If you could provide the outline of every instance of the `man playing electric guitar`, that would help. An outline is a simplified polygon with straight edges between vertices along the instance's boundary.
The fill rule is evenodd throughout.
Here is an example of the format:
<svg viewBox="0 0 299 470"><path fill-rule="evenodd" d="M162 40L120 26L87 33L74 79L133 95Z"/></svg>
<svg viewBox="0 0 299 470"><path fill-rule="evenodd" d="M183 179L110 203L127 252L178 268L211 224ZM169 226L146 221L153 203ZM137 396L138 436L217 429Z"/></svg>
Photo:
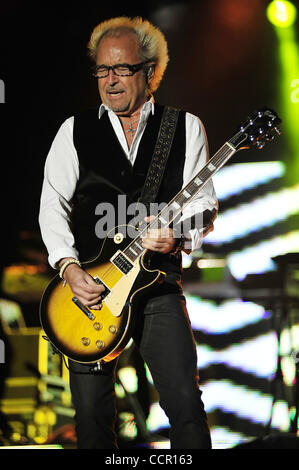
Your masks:
<svg viewBox="0 0 299 470"><path fill-rule="evenodd" d="M39 220L43 239L49 253L49 264L58 270L78 305L86 309L88 315L100 315L105 287L84 269L82 262L97 256L101 242L95 229L98 218L96 208L104 201L116 208L118 195L126 195L129 202L137 202L143 189L163 118L164 106L154 103L153 94L158 88L168 62L167 44L161 32L147 21L138 18L130 19L122 17L102 22L94 30L89 41L89 53L95 64L94 71L102 103L99 109L79 113L64 122L56 135L46 161ZM171 448L211 449L210 433L198 383L196 349L181 285L181 250L191 251L199 247L203 236L213 229L213 219L217 209L217 200L210 180L183 213L183 218L190 219L196 214L210 214L210 223L204 232L202 225L192 227L180 237L175 236L174 227L149 228L138 247L150 251L152 265L165 273L164 282L145 292L138 306L138 314L132 336L144 360L148 366L160 398L160 404L169 418ZM103 363L100 371L90 364L70 359L70 384L76 415L76 429L79 448L118 448L114 426L116 415L114 389L114 377L117 359ZM208 161L208 149L204 127L199 119L190 113L179 111L173 138L160 186L154 202L167 203L181 190ZM83 336L81 348L87 348L89 339ZM147 223L153 220L148 213Z"/></svg>

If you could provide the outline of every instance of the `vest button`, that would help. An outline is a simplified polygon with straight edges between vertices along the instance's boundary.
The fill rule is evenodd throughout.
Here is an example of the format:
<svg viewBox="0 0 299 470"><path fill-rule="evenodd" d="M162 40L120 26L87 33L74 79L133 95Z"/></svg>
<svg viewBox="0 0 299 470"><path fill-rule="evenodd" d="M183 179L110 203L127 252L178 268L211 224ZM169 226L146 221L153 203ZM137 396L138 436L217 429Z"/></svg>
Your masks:
<svg viewBox="0 0 299 470"><path fill-rule="evenodd" d="M123 178L126 174L126 171L124 170L121 171L121 175Z"/></svg>

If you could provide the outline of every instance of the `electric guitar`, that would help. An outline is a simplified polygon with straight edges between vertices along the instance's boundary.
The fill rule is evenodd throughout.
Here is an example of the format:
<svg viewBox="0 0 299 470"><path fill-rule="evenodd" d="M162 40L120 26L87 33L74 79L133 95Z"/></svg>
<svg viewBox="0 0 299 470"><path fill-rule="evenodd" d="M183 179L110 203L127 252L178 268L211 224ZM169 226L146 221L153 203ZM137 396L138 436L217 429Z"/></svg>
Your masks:
<svg viewBox="0 0 299 470"><path fill-rule="evenodd" d="M143 294L163 280L166 274L161 271L150 267L150 252L142 247L142 237L149 228L166 227L176 218L220 168L238 151L254 147L261 149L269 141L273 140L276 134L280 134L279 125L281 121L275 112L269 109L264 109L254 113L231 139L224 144L199 172L158 214L150 223L143 222L138 228L126 225L116 227L103 241L100 252L94 260L83 263L83 267L94 279L98 283L105 287L101 299L101 310L92 310L84 305L76 298L67 284L57 274L51 281L43 294L40 305L40 321L47 338L58 352L75 361L84 363L109 362L122 353L131 338L137 314L139 300ZM126 237L130 228L130 238Z"/></svg>

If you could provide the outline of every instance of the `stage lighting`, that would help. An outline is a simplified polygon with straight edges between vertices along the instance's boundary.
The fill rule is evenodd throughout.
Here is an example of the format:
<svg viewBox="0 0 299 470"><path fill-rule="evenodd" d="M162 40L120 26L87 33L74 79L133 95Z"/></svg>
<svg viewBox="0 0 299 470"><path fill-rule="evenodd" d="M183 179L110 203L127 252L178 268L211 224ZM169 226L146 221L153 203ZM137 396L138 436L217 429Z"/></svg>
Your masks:
<svg viewBox="0 0 299 470"><path fill-rule="evenodd" d="M296 19L297 14L297 10L295 6L291 2L287 1L272 1L269 5L267 9L267 15L268 19L271 23L277 27L289 27L293 25Z"/></svg>

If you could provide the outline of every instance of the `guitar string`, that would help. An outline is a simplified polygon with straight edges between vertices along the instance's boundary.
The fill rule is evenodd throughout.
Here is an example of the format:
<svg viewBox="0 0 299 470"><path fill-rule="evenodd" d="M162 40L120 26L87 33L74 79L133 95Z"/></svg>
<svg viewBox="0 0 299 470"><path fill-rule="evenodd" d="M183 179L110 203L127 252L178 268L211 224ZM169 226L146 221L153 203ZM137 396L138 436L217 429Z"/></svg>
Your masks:
<svg viewBox="0 0 299 470"><path fill-rule="evenodd" d="M220 150L211 158L200 172L178 193L160 213L156 216L154 220L149 223L143 228L141 232L123 251L125 254L133 244L140 240L144 232L148 231L171 206L174 202L178 200L182 195L183 191L188 189L194 184L194 180L198 177L203 177L207 171L207 166L210 164L216 164L215 170L219 171L219 165L225 163L226 159L231 157L236 151L229 146L228 147L226 142ZM102 279L107 281L111 280L111 274L118 271L118 268L111 263L111 267L102 275ZM206 181L197 189L200 190L217 171L210 171L210 169L206 179ZM168 222L168 226L179 214L182 210L178 210L173 218ZM194 198L198 191L188 200L188 204ZM145 249L138 254L138 257L142 255Z"/></svg>
<svg viewBox="0 0 299 470"><path fill-rule="evenodd" d="M226 143L214 156L213 156L199 173L179 192L161 212L157 215L153 221L149 223L145 226L137 237L135 237L133 241L129 243L123 251L124 253L128 251L130 247L141 239L142 235L152 227L158 221L159 217L163 216L165 211L168 210L172 203L178 199L182 196L183 191L190 187L194 184L194 179L202 173L206 171L208 165L215 163L216 165L216 169L218 170L217 166L228 157L232 153L236 153L229 147L225 149ZM114 273L120 271L117 267L110 262L111 266L102 274L101 279L104 281L108 282L111 280ZM175 216L170 220L168 225L178 216L181 211L182 210L178 210ZM209 172L208 177L211 178L215 172ZM142 255L145 250L138 254L138 257ZM197 188L200 190L203 185ZM191 199L196 195L198 191L197 191ZM209 180L207 178L204 184Z"/></svg>
<svg viewBox="0 0 299 470"><path fill-rule="evenodd" d="M216 164L215 170L219 171L219 165L225 163L226 159L231 157L236 151L229 146L226 142L222 148L217 151L215 155L211 158L200 172L178 193L169 203L155 218L155 219L146 225L141 232L123 251L125 254L133 244L140 240L145 231L147 231L158 221L160 217L164 215L164 212L168 210L174 202L178 200L182 195L183 191L188 189L194 184L194 180L198 177L203 177L207 171L207 166L210 164ZM207 183L210 178L217 172L209 170L206 180L198 189L198 190L202 189L203 185ZM107 272L103 274L102 278L109 279L106 277L118 268L112 265L107 271ZM168 222L168 226L179 214L182 210L178 210L173 218ZM188 204L194 198L198 191L188 200ZM138 257L142 255L145 250L144 250L138 254Z"/></svg>
<svg viewBox="0 0 299 470"><path fill-rule="evenodd" d="M140 234L123 250L124 254L133 244L135 244L137 240L140 240L142 234L146 231L157 222L157 221L171 205L172 202L176 200L181 196L183 191L194 184L194 179L197 177L195 176L181 192L173 198L173 200L168 204L152 222L147 224ZM228 149L224 144L223 148L218 151L209 161L207 165L212 163L216 163L216 168L220 161L227 158L230 153L236 153L229 147ZM117 267L111 263L111 265L105 273L101 277L102 280L108 282L113 278L110 276L119 271ZM170 224L177 216L181 211L180 209L168 224ZM206 166L198 173L198 175L205 172ZM209 178L216 172L209 172ZM138 254L138 257L141 256L144 250ZM209 180L207 179L205 183ZM201 189L202 185L199 189Z"/></svg>
<svg viewBox="0 0 299 470"><path fill-rule="evenodd" d="M139 237L139 239L144 232L144 231L151 227L157 220L159 217L163 216L165 211L178 199L182 196L183 191L187 189L187 187L191 186L194 181L199 174L205 170L207 165L211 163L214 158L218 156L219 153L223 152L225 154L221 157L224 159L233 151L230 147L226 149L223 150L224 145L209 161L205 167L180 191L168 204L165 208L163 208L159 214L155 217L155 219L144 228L137 238ZM169 222L169 224L174 220L181 211L182 210L178 210L175 216ZM127 247L125 250L127 250L134 243L136 239L134 239ZM208 177L211 178L213 174L211 172ZM199 190L204 186L202 185L197 189ZM195 197L196 193L189 200ZM205 184L208 180L204 183Z"/></svg>
<svg viewBox="0 0 299 470"><path fill-rule="evenodd" d="M137 240L141 240L142 234L147 231L158 221L160 217L164 215L165 211L169 209L173 203L173 202L178 200L183 195L183 191L188 189L194 184L194 180L198 177L203 177L204 173L206 173L207 167L210 164L216 164L215 170L219 171L217 167L220 163L225 162L226 158L231 156L230 154L236 153L232 149L225 144L207 163L200 171L170 202L155 218L154 220L146 224L139 235L122 251L126 253L132 245L136 243ZM111 264L107 270L100 276L100 280L109 288L109 283L113 280L113 276L117 273L118 275L119 269L110 261ZM198 189L188 201L188 205L191 201L207 182L213 176L216 171L209 171L206 180L203 184L198 187ZM168 227L172 221L178 216L181 210L177 210L176 214L168 224ZM140 257L145 250L141 250L143 251L137 256Z"/></svg>

